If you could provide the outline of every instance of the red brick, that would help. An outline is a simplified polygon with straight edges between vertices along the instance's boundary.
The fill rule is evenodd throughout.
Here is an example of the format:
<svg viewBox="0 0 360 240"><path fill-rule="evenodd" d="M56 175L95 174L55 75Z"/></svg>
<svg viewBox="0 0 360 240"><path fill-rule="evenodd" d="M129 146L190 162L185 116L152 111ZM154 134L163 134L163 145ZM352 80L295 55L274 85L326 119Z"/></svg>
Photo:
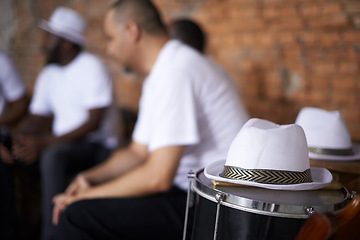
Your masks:
<svg viewBox="0 0 360 240"><path fill-rule="evenodd" d="M304 43L307 45L314 45L319 43L319 37L318 33L317 33L313 31L302 31L300 32L299 33L299 39Z"/></svg>
<svg viewBox="0 0 360 240"><path fill-rule="evenodd" d="M327 78L315 75L315 76L309 79L308 83L308 87L310 87L312 89L321 89L322 91L329 92L331 87L331 81L327 76Z"/></svg>
<svg viewBox="0 0 360 240"><path fill-rule="evenodd" d="M346 107L348 108L343 108L341 109L341 113L344 119L348 122L355 123L360 122L360 111L359 113L358 108L350 108Z"/></svg>
<svg viewBox="0 0 360 240"><path fill-rule="evenodd" d="M357 96L355 92L354 91L349 93L350 92L342 92L336 91L332 96L334 104L336 104L340 108L345 106L348 107L353 107L358 106Z"/></svg>
<svg viewBox="0 0 360 240"><path fill-rule="evenodd" d="M319 43L321 47L329 47L329 46L333 47L337 47L340 43L340 35L336 32L325 32L327 33L323 33L319 34L320 41Z"/></svg>
<svg viewBox="0 0 360 240"><path fill-rule="evenodd" d="M341 28L350 27L350 22L348 18L346 16L342 15L335 15L337 16L325 17L319 17L312 19L306 20L306 26L310 27L308 28L321 29L321 28L328 29L336 29Z"/></svg>
<svg viewBox="0 0 360 240"><path fill-rule="evenodd" d="M330 99L330 94L322 89L316 89L312 90L306 94L306 101L310 102L313 105L325 105L329 103L331 98Z"/></svg>
<svg viewBox="0 0 360 240"><path fill-rule="evenodd" d="M360 43L360 33L357 31L353 31L349 30L347 31L343 31L342 36L342 38L344 42L357 44Z"/></svg>
<svg viewBox="0 0 360 240"><path fill-rule="evenodd" d="M355 88L356 90L357 82L357 78L356 76L350 77L338 76L340 77L335 76L333 82L333 87L336 91L337 92L346 92L348 93L354 91Z"/></svg>
<svg viewBox="0 0 360 240"><path fill-rule="evenodd" d="M266 24L262 19L256 18L252 18L254 19L250 19L247 21L241 21L231 26L231 29L236 32L242 32L247 31L251 32L254 31L265 30L266 28Z"/></svg>
<svg viewBox="0 0 360 240"><path fill-rule="evenodd" d="M341 62L339 67L339 71L340 73L349 74L358 74L360 69L359 68L359 63L357 62L352 61L350 62Z"/></svg>
<svg viewBox="0 0 360 240"><path fill-rule="evenodd" d="M299 9L300 14L301 14L305 17L316 17L320 16L321 12L321 10L317 3L312 3L314 4L305 4L300 6Z"/></svg>
<svg viewBox="0 0 360 240"><path fill-rule="evenodd" d="M282 19L271 22L271 24L267 23L268 27L266 27L270 30L275 31L293 31L302 29L304 27L304 23L303 22L300 18L296 17L288 19L289 18L286 18Z"/></svg>
<svg viewBox="0 0 360 240"><path fill-rule="evenodd" d="M359 14L360 12L360 3L357 1L353 1L345 3L345 12L349 14Z"/></svg>
<svg viewBox="0 0 360 240"><path fill-rule="evenodd" d="M290 32L280 32L275 35L276 38L277 36L277 43L281 44L282 45L293 44L297 41L297 37L296 36L293 32L289 31Z"/></svg>
<svg viewBox="0 0 360 240"><path fill-rule="evenodd" d="M278 16L278 9L275 7L265 7L262 12L263 17L267 19L277 18Z"/></svg>
<svg viewBox="0 0 360 240"><path fill-rule="evenodd" d="M314 64L313 68L315 73L315 74L324 75L328 75L336 73L337 69L336 64L335 62L321 62Z"/></svg>
<svg viewBox="0 0 360 240"><path fill-rule="evenodd" d="M335 2L326 2L326 3L321 5L322 13L324 15L338 14L342 14L342 7L341 3Z"/></svg>
<svg viewBox="0 0 360 240"><path fill-rule="evenodd" d="M350 62L352 63L350 64L356 63L358 60L359 59L353 46L346 46L345 47L333 48L335 47L326 49L325 55L328 60L338 61L340 62L346 60Z"/></svg>

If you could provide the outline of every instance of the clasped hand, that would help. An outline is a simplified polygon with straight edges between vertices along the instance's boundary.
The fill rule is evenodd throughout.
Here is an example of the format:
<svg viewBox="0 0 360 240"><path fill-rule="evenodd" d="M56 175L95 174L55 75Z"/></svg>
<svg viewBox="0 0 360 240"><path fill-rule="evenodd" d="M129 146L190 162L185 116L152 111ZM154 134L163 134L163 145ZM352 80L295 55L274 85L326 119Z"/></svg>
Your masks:
<svg viewBox="0 0 360 240"><path fill-rule="evenodd" d="M90 189L90 185L86 179L82 174L79 174L75 179L68 187L65 192L57 195L53 198L54 207L53 210L53 216L52 220L54 225L57 226L59 222L59 220L61 213L65 210L67 206L74 202L85 198L85 194L84 193Z"/></svg>

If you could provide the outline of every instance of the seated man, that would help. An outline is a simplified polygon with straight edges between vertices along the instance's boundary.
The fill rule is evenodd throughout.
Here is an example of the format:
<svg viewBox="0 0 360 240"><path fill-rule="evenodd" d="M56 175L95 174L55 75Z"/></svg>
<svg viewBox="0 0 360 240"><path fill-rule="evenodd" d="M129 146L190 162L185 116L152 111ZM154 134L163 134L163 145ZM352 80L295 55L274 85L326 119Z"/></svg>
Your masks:
<svg viewBox="0 0 360 240"><path fill-rule="evenodd" d="M96 56L82 50L84 42L85 22L84 18L72 9L62 7L58 7L52 15L49 22L42 21L40 27L45 30L43 49L46 55L47 64L37 78L33 96L29 110L31 114L20 126L19 131L14 140L14 154L23 164L32 164L39 159L42 187L42 206L43 222L42 239L50 239L54 238L51 218L53 209L52 198L65 190L68 176L95 165L107 157L110 149L116 145L116 140L112 126L113 121L109 116L109 111L112 104L112 82L108 71L103 63ZM44 127L51 118L53 120L51 133L44 132Z"/></svg>
<svg viewBox="0 0 360 240"><path fill-rule="evenodd" d="M4 53L0 53L0 134L0 239L13 239L15 232L15 217L16 215L14 203L14 189L12 168L8 165L13 165L13 159L11 155L11 130L15 128L21 117L23 117L26 112L28 103L28 99L26 95L26 90L21 78L18 73L11 59Z"/></svg>
<svg viewBox="0 0 360 240"><path fill-rule="evenodd" d="M121 65L146 77L144 81L137 120L133 134L133 140L127 148L115 151L107 161L78 175L66 192L55 197L54 223L58 224L59 214L61 217L57 234L58 239L181 239L185 214L186 192L188 185L187 173L191 169L195 171L216 160L225 159L232 140L249 117L243 106L235 84L220 66L192 48L176 40L171 40L155 6L148 0L120 0L115 3L105 16L104 31L108 40L107 52Z"/></svg>

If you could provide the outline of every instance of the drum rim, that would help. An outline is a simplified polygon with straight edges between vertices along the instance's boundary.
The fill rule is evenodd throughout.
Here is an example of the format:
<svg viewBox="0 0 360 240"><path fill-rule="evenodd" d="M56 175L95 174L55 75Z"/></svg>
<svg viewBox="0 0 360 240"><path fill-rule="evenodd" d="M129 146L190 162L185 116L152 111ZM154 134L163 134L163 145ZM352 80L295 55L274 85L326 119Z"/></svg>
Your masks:
<svg viewBox="0 0 360 240"><path fill-rule="evenodd" d="M308 218L310 213L314 212L331 212L335 214L340 212L350 203L351 199L350 195L347 189L344 187L340 190L344 195L344 201L339 203L326 205L306 206L298 206L274 203L257 200L250 199L245 197L237 196L219 190L205 185L206 184L201 183L199 176L203 171L203 169L196 173L192 180L191 187L196 193L205 198L213 202L218 203L215 197L217 193L224 193L226 197L223 201L220 202L221 205L239 210L262 215L292 218ZM307 210L311 210L310 212Z"/></svg>

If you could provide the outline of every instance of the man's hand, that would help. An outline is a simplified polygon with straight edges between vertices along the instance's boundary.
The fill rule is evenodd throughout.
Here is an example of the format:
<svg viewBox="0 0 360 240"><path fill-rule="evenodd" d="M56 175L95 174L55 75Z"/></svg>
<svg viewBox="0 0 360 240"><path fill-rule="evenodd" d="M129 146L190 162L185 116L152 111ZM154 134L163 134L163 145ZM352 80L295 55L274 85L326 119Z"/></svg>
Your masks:
<svg viewBox="0 0 360 240"><path fill-rule="evenodd" d="M45 143L45 139L41 137L30 136L20 135L16 135L14 140L15 140L13 144L13 152L14 156L22 162L29 164L36 162L41 153L41 152L46 145Z"/></svg>
<svg viewBox="0 0 360 240"><path fill-rule="evenodd" d="M75 195L79 193L83 192L90 188L90 185L86 179L82 174L78 174L76 178L74 180L68 187L65 192L66 195Z"/></svg>
<svg viewBox="0 0 360 240"><path fill-rule="evenodd" d="M83 194L84 193L88 190L90 189L90 185L86 179L82 174L79 174L75 179L68 187L64 193L56 195L53 199L54 206L53 211L53 223L55 226L58 225L59 220L61 213L65 210L67 206L74 202L85 198Z"/></svg>
<svg viewBox="0 0 360 240"><path fill-rule="evenodd" d="M13 158L10 152L6 147L1 144L0 145L0 159L3 163L11 165L13 164Z"/></svg>
<svg viewBox="0 0 360 240"><path fill-rule="evenodd" d="M75 196L64 194L57 194L53 199L54 206L53 211L53 216L52 221L55 226L57 226L59 222L59 220L61 213L65 210L67 206L76 201L81 199Z"/></svg>

